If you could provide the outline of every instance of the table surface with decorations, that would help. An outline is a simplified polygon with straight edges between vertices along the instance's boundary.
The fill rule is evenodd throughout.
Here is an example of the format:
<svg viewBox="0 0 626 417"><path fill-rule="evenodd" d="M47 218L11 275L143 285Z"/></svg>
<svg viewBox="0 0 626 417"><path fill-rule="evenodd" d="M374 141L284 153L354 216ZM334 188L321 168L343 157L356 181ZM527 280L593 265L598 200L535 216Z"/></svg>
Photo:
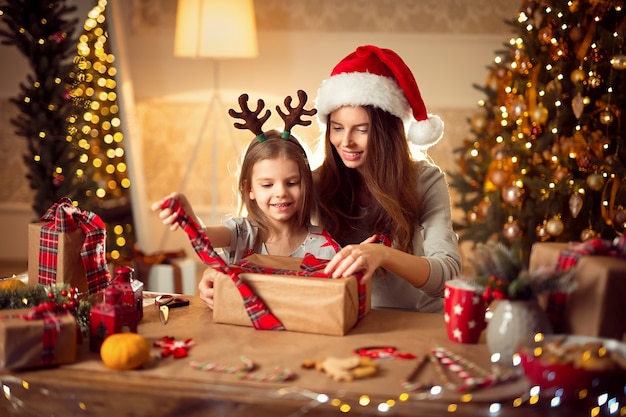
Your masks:
<svg viewBox="0 0 626 417"><path fill-rule="evenodd" d="M151 295L144 295L144 316L137 331L152 344L166 336L178 341L193 341L186 357L162 356L163 349L154 346L152 360L140 369L118 372L106 367L97 353L90 351L88 342L79 343L77 362L71 364L48 368L17 371L0 370L3 396L0 400L0 415L31 416L188 416L288 416L379 415L404 416L453 414L467 416L585 416L598 414L597 402L591 398L556 404L550 396L535 395L524 376L498 385L465 392L450 388L414 390L417 383L443 386L441 370L428 363L420 370L409 390L403 383L416 368L422 357L438 346L484 369L489 369L489 354L486 344L458 344L447 339L443 315L373 309L346 336L332 336L284 331L261 331L248 327L213 323L211 310L196 296L190 297L190 306L170 310L169 321L163 326ZM353 357L356 348L394 346L401 355L375 359L378 369L376 376L348 381L335 381L322 371L302 368L304 362L334 357ZM242 356L252 361L257 367L243 378L231 369L241 364ZM294 374L291 380L275 383L271 376L276 367L289 368ZM221 365L223 372L193 367L192 363ZM448 372L446 377L460 386L461 379ZM269 380L259 380L264 374Z"/></svg>

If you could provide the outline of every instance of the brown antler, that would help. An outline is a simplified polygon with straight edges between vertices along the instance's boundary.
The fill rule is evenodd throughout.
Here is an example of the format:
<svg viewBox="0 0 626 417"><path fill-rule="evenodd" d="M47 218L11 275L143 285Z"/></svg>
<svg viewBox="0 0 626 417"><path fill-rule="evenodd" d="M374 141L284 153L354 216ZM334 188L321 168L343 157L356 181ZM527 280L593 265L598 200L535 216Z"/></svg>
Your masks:
<svg viewBox="0 0 626 417"><path fill-rule="evenodd" d="M298 90L299 105L296 107L291 107L292 98L291 96L287 96L284 101L285 107L289 114L284 114L280 107L276 106L277 111L285 123L284 132L290 132L294 126L299 124L303 126L307 126L311 124L311 120L301 120L302 115L312 116L317 113L317 109L305 110L304 107L308 98L306 93L302 90Z"/></svg>
<svg viewBox="0 0 626 417"><path fill-rule="evenodd" d="M234 122L234 126L239 129L247 129L254 133L257 136L261 137L264 133L262 127L265 122L269 119L271 113L268 108L262 117L258 117L265 105L264 101L260 98L257 102L257 108L253 112L248 106L248 94L243 94L239 96L238 102L242 110L241 112L237 112L233 109L229 109L228 113L232 117L242 119L245 123Z"/></svg>

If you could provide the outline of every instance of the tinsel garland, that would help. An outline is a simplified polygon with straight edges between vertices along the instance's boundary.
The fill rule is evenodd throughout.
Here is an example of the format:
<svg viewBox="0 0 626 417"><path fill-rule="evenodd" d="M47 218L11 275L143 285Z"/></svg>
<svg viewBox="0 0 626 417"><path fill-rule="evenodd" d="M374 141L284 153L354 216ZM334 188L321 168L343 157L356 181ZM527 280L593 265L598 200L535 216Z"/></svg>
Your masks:
<svg viewBox="0 0 626 417"><path fill-rule="evenodd" d="M53 302L61 306L65 306L75 317L80 330L83 335L89 335L89 323L90 311L92 307L92 302L87 299L78 299L78 297L74 297L75 292L66 284L44 285L39 284L37 285L13 286L9 288L0 288L0 309L26 309L38 306L44 302Z"/></svg>

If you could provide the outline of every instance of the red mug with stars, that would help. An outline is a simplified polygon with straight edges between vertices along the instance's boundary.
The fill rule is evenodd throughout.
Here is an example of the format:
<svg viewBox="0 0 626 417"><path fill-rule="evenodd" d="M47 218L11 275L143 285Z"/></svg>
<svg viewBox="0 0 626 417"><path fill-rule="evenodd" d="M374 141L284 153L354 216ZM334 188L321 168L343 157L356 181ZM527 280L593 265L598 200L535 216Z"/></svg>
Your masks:
<svg viewBox="0 0 626 417"><path fill-rule="evenodd" d="M462 279L454 279L446 282L445 286L444 301L444 316L449 340L459 343L465 343L474 344L478 342L482 331L486 328L485 316L486 308L486 302L478 290L468 282Z"/></svg>

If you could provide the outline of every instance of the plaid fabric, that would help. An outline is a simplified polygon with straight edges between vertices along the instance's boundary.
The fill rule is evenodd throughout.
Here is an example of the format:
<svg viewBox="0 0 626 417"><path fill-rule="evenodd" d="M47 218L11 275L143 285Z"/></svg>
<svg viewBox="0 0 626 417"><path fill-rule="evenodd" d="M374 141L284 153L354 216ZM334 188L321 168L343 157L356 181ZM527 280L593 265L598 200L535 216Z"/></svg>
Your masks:
<svg viewBox="0 0 626 417"><path fill-rule="evenodd" d="M173 199L166 199L163 204L163 208L168 208L177 214L177 221L187 234L194 249L202 261L206 264L230 276L242 296L245 308L254 328L260 330L284 330L284 326L269 310L261 299L252 291L250 287L239 278L237 271L229 267L227 263L219 256L212 246L208 237L197 223L186 214L177 200Z"/></svg>
<svg viewBox="0 0 626 417"><path fill-rule="evenodd" d="M83 212L74 206L70 198L64 196L60 201L49 208L40 220L46 224L41 228L40 237L38 282L47 285L56 284L56 274L58 263L58 239L59 233L69 233L79 228L85 233L85 240L81 249L80 254L88 285L88 294L95 294L107 286L110 280L110 274L107 267L106 254L106 226L99 216L91 212Z"/></svg>
<svg viewBox="0 0 626 417"><path fill-rule="evenodd" d="M41 365L51 365L55 363L55 353L57 341L57 335L61 328L59 318L54 310L49 307L46 303L44 303L32 309L22 317L26 320L43 320L42 349ZM69 314L66 310L64 314Z"/></svg>
<svg viewBox="0 0 626 417"><path fill-rule="evenodd" d="M626 236L622 236L611 241L598 238L574 245L571 247L562 251L559 256L555 272L560 273L568 271L571 268L575 267L580 259L585 256L611 256L626 260ZM556 333L564 330L567 296L566 292L558 291L549 294L546 311Z"/></svg>

